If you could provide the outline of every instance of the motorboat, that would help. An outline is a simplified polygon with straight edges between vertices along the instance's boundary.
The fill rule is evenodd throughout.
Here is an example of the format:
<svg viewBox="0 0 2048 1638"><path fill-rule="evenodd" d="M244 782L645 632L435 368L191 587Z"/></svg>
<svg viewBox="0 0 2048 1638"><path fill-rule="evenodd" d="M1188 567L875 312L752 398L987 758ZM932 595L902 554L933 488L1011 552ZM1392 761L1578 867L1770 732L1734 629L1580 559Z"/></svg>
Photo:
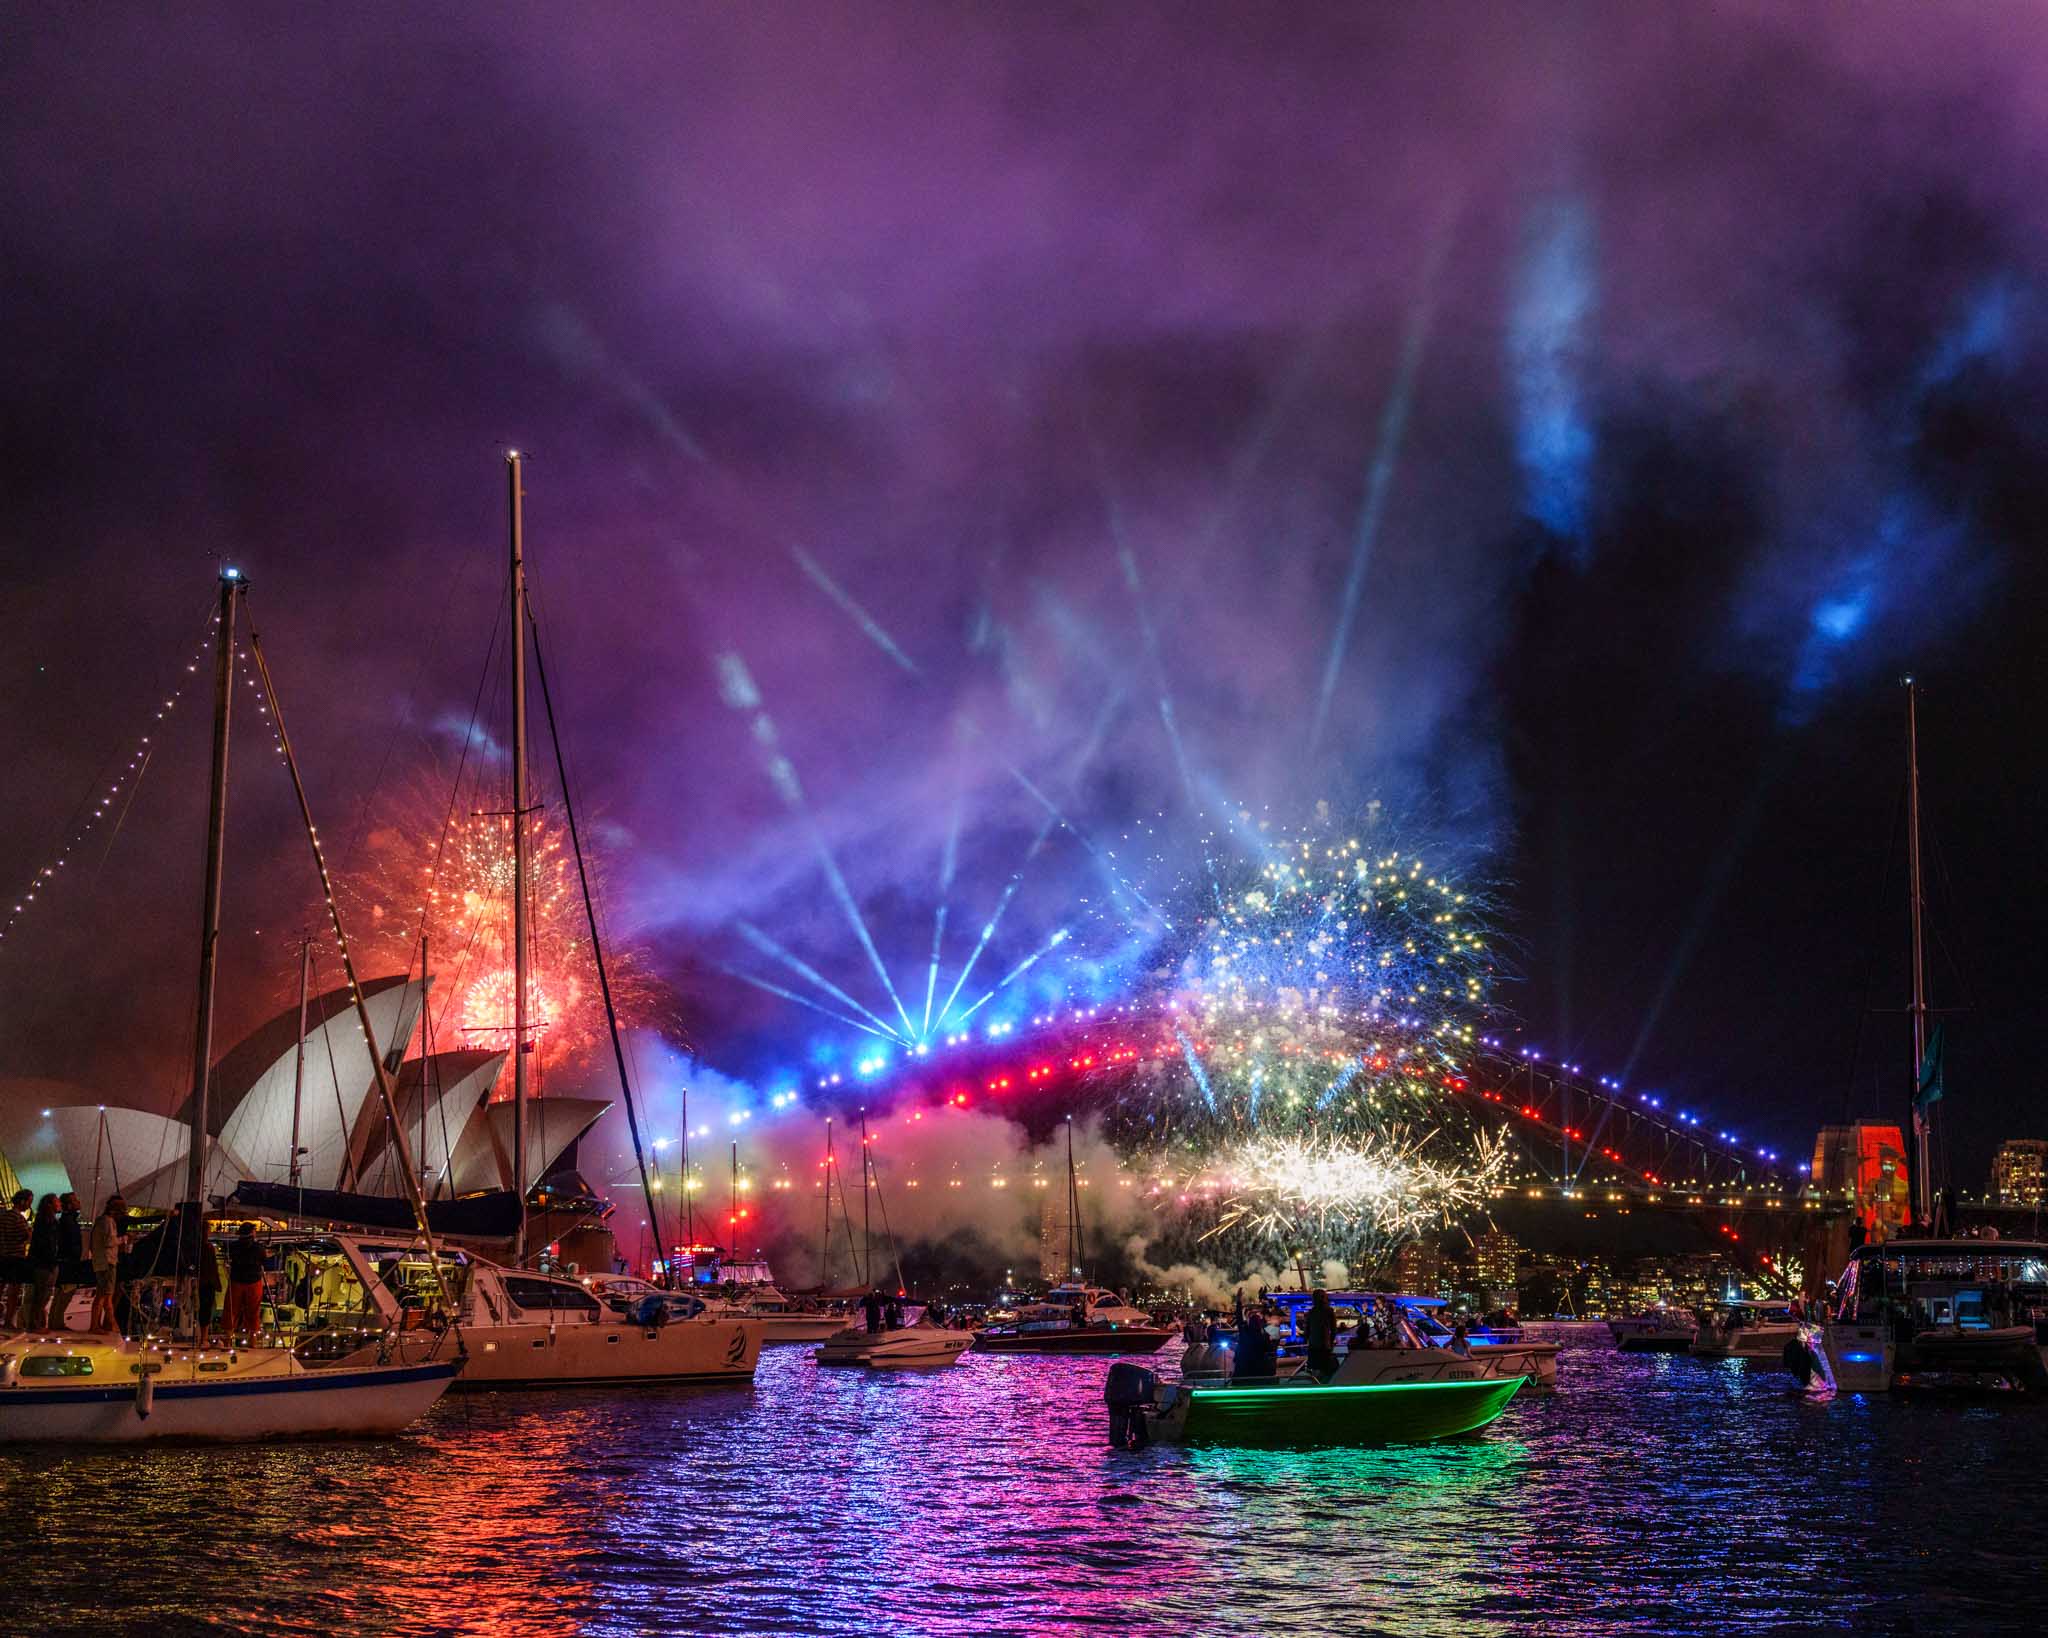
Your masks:
<svg viewBox="0 0 2048 1638"><path fill-rule="evenodd" d="M1443 1299L1394 1293L1341 1291L1326 1293L1338 1316L1338 1328L1355 1342L1362 1335L1378 1335L1388 1346L1354 1346L1345 1353L1333 1381L1358 1382L1525 1378L1538 1387L1556 1385L1558 1344L1538 1341L1495 1341L1483 1330L1478 1341L1468 1331L1463 1352L1458 1351L1456 1330L1442 1321ZM1263 1301L1280 1309L1288 1326L1279 1343L1283 1362L1304 1351L1299 1325L1312 1301L1312 1292L1267 1292Z"/></svg>
<svg viewBox="0 0 2048 1638"><path fill-rule="evenodd" d="M980 1351L1015 1354L1070 1354L1112 1355L1155 1352L1181 1333L1177 1325L1161 1325L1151 1315L1131 1305L1121 1294L1074 1279L1055 1285L1040 1301L1020 1305L1012 1314L996 1318L973 1332L973 1346ZM1075 1275L1084 1268L1083 1222L1073 1144L1073 1120L1067 1119L1067 1267Z"/></svg>
<svg viewBox="0 0 2048 1638"><path fill-rule="evenodd" d="M1702 1312L1689 1347L1692 1356L1719 1359L1733 1358L1781 1360L1786 1344L1799 1336L1799 1324L1793 1305L1787 1301L1754 1301L1737 1299L1713 1304Z"/></svg>
<svg viewBox="0 0 2048 1638"><path fill-rule="evenodd" d="M456 1359L360 1364L346 1369L322 1370L300 1361L291 1349L182 1343L167 1339L18 1333L0 1338L0 1443L45 1442L130 1443L158 1440L225 1442L292 1438L389 1436L422 1417L450 1387L459 1368Z"/></svg>
<svg viewBox="0 0 2048 1638"><path fill-rule="evenodd" d="M1230 1384L1161 1384L1149 1412L1149 1434L1164 1441L1190 1445L1341 1447L1430 1443L1479 1431L1498 1418L1527 1381L1522 1377L1373 1384L1316 1384L1296 1378L1253 1387Z"/></svg>
<svg viewBox="0 0 2048 1638"><path fill-rule="evenodd" d="M973 1346L978 1352L1111 1355L1155 1352L1178 1334L1177 1328L1160 1324L1112 1291L1079 1283L1056 1285L1041 1301L1020 1307L1012 1317L992 1321L973 1333Z"/></svg>
<svg viewBox="0 0 2048 1638"><path fill-rule="evenodd" d="M2048 1242L1983 1239L1904 1239L1858 1247L1833 1288L1822 1342L1839 1388L1850 1393L1939 1388L2048 1393Z"/></svg>
<svg viewBox="0 0 2048 1638"><path fill-rule="evenodd" d="M731 1302L714 1299L710 1309L760 1327L764 1344L788 1344L816 1342L835 1335L845 1326L847 1316L804 1299L792 1299L771 1287L752 1291Z"/></svg>
<svg viewBox="0 0 2048 1638"><path fill-rule="evenodd" d="M570 1275L503 1267L466 1251L444 1250L431 1259L415 1241L331 1232L267 1235L265 1330L294 1345L302 1361L331 1368L354 1368L378 1349L396 1346L406 1358L461 1358L460 1390L634 1384L743 1382L753 1377L762 1342L758 1328L670 1303L671 1294L646 1288L654 1300L630 1288L604 1296Z"/></svg>
<svg viewBox="0 0 2048 1638"><path fill-rule="evenodd" d="M938 1324L930 1318L929 1309L913 1308L906 1312L904 1324L871 1332L863 1325L848 1326L836 1331L813 1355L820 1365L880 1368L935 1368L954 1364L972 1343L971 1332Z"/></svg>
<svg viewBox="0 0 2048 1638"><path fill-rule="evenodd" d="M1606 1322L1617 1350L1631 1352L1689 1352L1699 1323L1692 1313L1682 1309L1654 1308L1635 1315L1614 1318Z"/></svg>

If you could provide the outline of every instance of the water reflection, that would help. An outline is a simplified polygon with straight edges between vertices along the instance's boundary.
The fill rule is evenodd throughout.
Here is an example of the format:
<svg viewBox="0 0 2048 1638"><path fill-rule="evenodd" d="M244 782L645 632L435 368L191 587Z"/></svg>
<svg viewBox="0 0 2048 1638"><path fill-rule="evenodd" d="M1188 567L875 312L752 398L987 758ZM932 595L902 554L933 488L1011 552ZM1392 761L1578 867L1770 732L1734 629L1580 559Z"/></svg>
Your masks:
<svg viewBox="0 0 2048 1638"><path fill-rule="evenodd" d="M0 1602L17 1630L69 1630L86 1610L119 1608L128 1624L252 1633L705 1633L1380 1631L1422 1634L1737 1632L1810 1629L2032 1631L2035 1566L2048 1537L2048 1415L2032 1407L1977 1408L1856 1399L1811 1406L1773 1369L1582 1349L1568 1354L1559 1392L1522 1395L1489 1433L1440 1448L1361 1451L1108 1450L1100 1401L1101 1361L977 1357L932 1376L818 1371L804 1349L769 1349L755 1388L452 1398L410 1437L376 1445L0 1454Z"/></svg>

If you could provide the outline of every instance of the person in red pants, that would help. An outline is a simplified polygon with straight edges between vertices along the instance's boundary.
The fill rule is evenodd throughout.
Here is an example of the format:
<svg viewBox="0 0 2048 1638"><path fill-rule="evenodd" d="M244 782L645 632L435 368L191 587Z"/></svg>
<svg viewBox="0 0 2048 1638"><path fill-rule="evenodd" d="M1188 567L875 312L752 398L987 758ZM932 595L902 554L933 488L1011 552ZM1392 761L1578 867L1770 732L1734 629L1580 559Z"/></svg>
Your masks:
<svg viewBox="0 0 2048 1638"><path fill-rule="evenodd" d="M232 1338L251 1341L260 1333L262 1298L266 1250L256 1237L253 1224L243 1223L229 1249L229 1290L227 1329Z"/></svg>

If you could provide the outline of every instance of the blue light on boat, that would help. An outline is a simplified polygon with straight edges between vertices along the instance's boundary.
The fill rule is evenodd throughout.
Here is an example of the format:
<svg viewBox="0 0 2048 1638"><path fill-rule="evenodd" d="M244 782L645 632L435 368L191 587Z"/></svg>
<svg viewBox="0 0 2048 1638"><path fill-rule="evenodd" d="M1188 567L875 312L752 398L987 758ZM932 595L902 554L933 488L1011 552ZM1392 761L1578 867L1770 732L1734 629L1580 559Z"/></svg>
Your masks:
<svg viewBox="0 0 2048 1638"><path fill-rule="evenodd" d="M1866 1352L1852 1352L1841 1355L1844 1363L1871 1363L1877 1361L1878 1355Z"/></svg>

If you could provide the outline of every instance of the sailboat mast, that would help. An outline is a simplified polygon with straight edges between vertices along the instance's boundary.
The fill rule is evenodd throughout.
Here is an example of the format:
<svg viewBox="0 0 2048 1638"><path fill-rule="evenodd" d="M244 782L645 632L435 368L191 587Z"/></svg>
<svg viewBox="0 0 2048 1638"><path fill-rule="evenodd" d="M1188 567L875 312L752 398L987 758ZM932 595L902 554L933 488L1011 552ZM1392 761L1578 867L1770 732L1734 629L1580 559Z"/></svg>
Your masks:
<svg viewBox="0 0 2048 1638"><path fill-rule="evenodd" d="M428 1111L430 1084L433 1078L434 1055L429 997L429 936L423 929L420 942L421 956L421 1054L418 1091L419 1103L419 1143L417 1155L422 1194L426 1193L429 1170L428 1155Z"/></svg>
<svg viewBox="0 0 2048 1638"><path fill-rule="evenodd" d="M512 768L514 999L513 1041L514 1091L512 1186L518 1200L518 1224L512 1252L515 1267L526 1260L528 1228L528 1167L526 1121L528 1092L529 1006L527 887L529 870L527 825L528 769L526 734L526 593L523 559L523 457L517 449L507 452L509 514L510 650L512 669Z"/></svg>
<svg viewBox="0 0 2048 1638"><path fill-rule="evenodd" d="M828 1114L825 1121L826 1156L823 1166L823 1217L821 1237L821 1253L819 1283L821 1292L829 1286L830 1211L833 1162L832 1119Z"/></svg>
<svg viewBox="0 0 2048 1638"><path fill-rule="evenodd" d="M298 1026L294 1058L291 1146L288 1183L295 1190L301 1186L303 1174L301 1135L305 1049L312 941L309 935L301 940L298 1000Z"/></svg>
<svg viewBox="0 0 2048 1638"><path fill-rule="evenodd" d="M729 1225L733 1258L737 1262L739 1246L737 1225L739 1220L737 1205L738 1179L738 1155L736 1139L731 1145L731 1167Z"/></svg>
<svg viewBox="0 0 2048 1638"><path fill-rule="evenodd" d="M1078 1189L1073 1150L1073 1118L1070 1114L1067 1121L1068 1261L1070 1278L1080 1274L1079 1238L1080 1228L1080 1215L1078 1201Z"/></svg>
<svg viewBox="0 0 2048 1638"><path fill-rule="evenodd" d="M1906 689L1909 766L1908 796L1909 800L1908 856L1912 953L1912 998L1913 1062L1909 1084L1913 1101L1911 1116L1915 1145L1912 1176L1916 1219L1924 1227L1932 1222L1929 1115L1919 1106L1919 1081L1927 1050L1927 1011L1924 946L1924 908L1919 781L1917 751L1917 685L1910 676L1903 680Z"/></svg>
<svg viewBox="0 0 2048 1638"><path fill-rule="evenodd" d="M209 1144L209 1091L211 1047L222 895L232 689L232 669L238 618L244 586L239 572L231 567L221 570L216 642L211 782L202 907L202 929L196 1019L187 1198L203 1208Z"/></svg>
<svg viewBox="0 0 2048 1638"><path fill-rule="evenodd" d="M863 1106L859 1112L861 1140L863 1195L863 1229L860 1277L864 1283L872 1283L869 1277L872 1261L872 1249L870 1206L871 1195L870 1180L870 1140Z"/></svg>

